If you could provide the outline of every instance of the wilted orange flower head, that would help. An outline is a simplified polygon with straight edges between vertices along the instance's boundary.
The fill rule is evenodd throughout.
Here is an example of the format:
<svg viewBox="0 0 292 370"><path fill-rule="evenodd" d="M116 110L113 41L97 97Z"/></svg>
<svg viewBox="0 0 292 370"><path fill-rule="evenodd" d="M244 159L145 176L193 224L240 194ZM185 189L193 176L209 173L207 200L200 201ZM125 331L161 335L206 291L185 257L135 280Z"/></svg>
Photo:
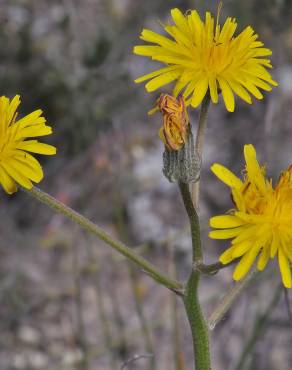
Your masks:
<svg viewBox="0 0 292 370"><path fill-rule="evenodd" d="M158 100L157 105L163 116L163 125L159 131L159 136L169 150L177 150L181 149L187 140L189 121L183 97L179 96L177 99L170 95L166 94L162 94Z"/></svg>

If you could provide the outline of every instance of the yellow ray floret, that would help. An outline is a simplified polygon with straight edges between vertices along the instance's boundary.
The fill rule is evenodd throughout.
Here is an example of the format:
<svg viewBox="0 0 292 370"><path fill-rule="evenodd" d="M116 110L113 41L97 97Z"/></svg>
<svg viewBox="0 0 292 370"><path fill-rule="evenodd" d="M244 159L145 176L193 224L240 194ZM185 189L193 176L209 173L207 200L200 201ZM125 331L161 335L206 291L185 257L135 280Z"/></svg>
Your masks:
<svg viewBox="0 0 292 370"><path fill-rule="evenodd" d="M252 96L261 100L263 96L260 90L271 91L273 86L278 86L266 69L272 67L269 57L273 52L263 46L263 42L258 41L258 36L249 25L239 35L235 36L237 24L235 19L228 17L222 27L218 24L218 16L216 25L211 13L206 12L205 21L202 20L196 10L189 11L185 16L180 10L175 8L171 10L173 23L165 26L166 36L159 34L148 29L144 29L141 34L140 39L150 44L134 46L134 53L163 63L167 66L134 80L138 83L149 80L146 85L147 92L151 92L171 82L176 81L172 94L176 97L181 93L186 101L195 108L199 106L208 91L213 103L218 103L220 91L222 92L223 100L228 111L233 112L235 105L234 93L248 104L252 104Z"/></svg>
<svg viewBox="0 0 292 370"><path fill-rule="evenodd" d="M28 152L47 155L54 155L56 152L56 148L50 145L42 143L35 139L27 140L29 138L33 138L52 134L52 128L46 125L46 121L42 114L42 110L37 110L17 121L17 109L20 104L20 97L17 95L11 100L4 96L0 97L0 183L7 193L11 194L17 191L17 183L27 189L33 188L32 181L37 183L41 181L43 177L43 171L41 166L37 160Z"/></svg>
<svg viewBox="0 0 292 370"><path fill-rule="evenodd" d="M212 239L232 239L229 248L220 256L220 260L224 265L236 259L240 258L233 275L234 280L240 280L245 276L257 259L257 269L261 271L265 268L269 260L277 256L283 283L286 288L292 288L291 265L292 259L292 165L282 172L275 187L272 186L272 181L265 178L265 168L258 163L255 148L251 145L244 145L244 152L246 164L243 180L239 179L236 175L220 164L215 164L210 168L218 178L230 187L235 209L225 215L215 216L210 219L210 226L216 229L208 233Z"/></svg>

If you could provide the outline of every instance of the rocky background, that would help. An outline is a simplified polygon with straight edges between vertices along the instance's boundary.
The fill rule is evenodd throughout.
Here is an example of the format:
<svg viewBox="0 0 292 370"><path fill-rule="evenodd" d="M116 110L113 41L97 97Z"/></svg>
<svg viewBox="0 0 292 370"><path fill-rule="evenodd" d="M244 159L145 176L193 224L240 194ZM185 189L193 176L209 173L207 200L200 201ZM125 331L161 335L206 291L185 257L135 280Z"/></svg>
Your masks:
<svg viewBox="0 0 292 370"><path fill-rule="evenodd" d="M58 156L42 160L47 174L40 187L84 214L133 247L165 271L184 280L190 268L190 240L187 220L177 188L164 179L161 172L163 147L157 136L159 116L146 116L159 93L150 95L132 80L152 69L153 63L132 54L132 47L137 44L140 31L144 26L160 30L159 23L169 20L169 10L176 6L185 11L195 7L202 15L207 8L216 14L218 1L182 0L165 1L159 0L0 0L0 93L11 97L18 93L22 96L21 115L41 107L54 129L54 135L48 140L58 146ZM167 291L97 240L93 239L64 218L53 213L22 192L10 197L1 192L0 225L0 370L114 370L118 369L183 370L192 369L192 353L190 335L181 304ZM222 162L238 174L243 167L242 149L245 142L256 145L261 162L267 164L269 176L275 177L292 162L292 22L292 4L290 0L225 0L220 19L230 16L238 18L239 30L250 23L273 53L274 77L281 85L261 101L249 106L239 100L234 114L227 113L222 103L210 109L203 166L200 213L206 262L215 262L226 244L208 240L208 218L232 207L227 188L213 177L208 167L215 161ZM291 370L292 319L288 304L289 296L281 287L277 264L273 263L253 281L212 334L213 370ZM226 291L232 287L232 268L226 268L215 276L203 278L201 293L207 315ZM195 127L199 113L192 111L191 118Z"/></svg>

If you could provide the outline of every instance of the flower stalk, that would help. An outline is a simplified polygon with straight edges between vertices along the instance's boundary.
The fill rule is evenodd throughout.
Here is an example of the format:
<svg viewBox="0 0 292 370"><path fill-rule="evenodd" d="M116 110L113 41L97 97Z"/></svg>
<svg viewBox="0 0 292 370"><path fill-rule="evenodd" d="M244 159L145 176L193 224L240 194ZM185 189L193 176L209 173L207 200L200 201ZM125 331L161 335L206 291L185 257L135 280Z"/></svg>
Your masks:
<svg viewBox="0 0 292 370"><path fill-rule="evenodd" d="M199 300L198 293L201 273L197 270L192 270L186 286L185 295L183 299L186 311L190 325L192 334L195 360L195 370L211 370L211 366L209 344L209 334L208 329L201 307ZM187 212L191 228L192 248L193 253L192 258L194 264L202 261L203 255L201 245L199 219L191 197L188 184L183 183L179 183L179 186L183 202Z"/></svg>
<svg viewBox="0 0 292 370"><path fill-rule="evenodd" d="M210 104L210 97L209 93L207 93L203 100L201 107L199 118L198 128L197 133L195 145L195 154L196 152L201 159L202 159L203 150L204 146L204 141L207 122L207 117L208 111ZM200 179L196 182L192 183L191 188L193 203L198 210L199 195L200 183Z"/></svg>
<svg viewBox="0 0 292 370"><path fill-rule="evenodd" d="M160 284L166 287L182 297L184 293L184 288L182 284L161 272L152 264L121 242L113 238L109 235L100 227L85 217L48 194L36 187L29 190L21 188L27 193L56 212L62 214L74 222L78 224L87 231L93 234L110 246L115 250L136 264L147 274Z"/></svg>
<svg viewBox="0 0 292 370"><path fill-rule="evenodd" d="M209 343L209 334L208 329L200 304L198 296L198 291L200 279L200 273L197 271L193 271L191 274L187 284L185 293L184 302L185 308L188 318L191 329L193 341L193 347L195 359L195 370L211 370L211 365Z"/></svg>

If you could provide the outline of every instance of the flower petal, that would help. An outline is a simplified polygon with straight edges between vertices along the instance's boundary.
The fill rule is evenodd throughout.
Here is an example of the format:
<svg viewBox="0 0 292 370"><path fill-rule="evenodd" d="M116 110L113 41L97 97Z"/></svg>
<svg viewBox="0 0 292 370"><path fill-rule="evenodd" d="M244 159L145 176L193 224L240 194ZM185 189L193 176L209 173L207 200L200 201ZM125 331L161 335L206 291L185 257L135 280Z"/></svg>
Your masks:
<svg viewBox="0 0 292 370"><path fill-rule="evenodd" d="M241 180L236 176L228 169L222 165L217 163L216 163L211 166L211 168L212 172L223 182L227 185L232 188L241 188L243 184Z"/></svg>
<svg viewBox="0 0 292 370"><path fill-rule="evenodd" d="M28 141L24 141L17 144L17 149L19 149L35 153L39 154L48 155L52 155L56 154L56 149L54 146L42 143L40 143L36 140L26 140Z"/></svg>
<svg viewBox="0 0 292 370"><path fill-rule="evenodd" d="M230 86L226 80L222 78L218 77L218 81L220 86L225 104L226 107L229 112L234 112L235 104L235 100L234 95Z"/></svg>
<svg viewBox="0 0 292 370"><path fill-rule="evenodd" d="M251 144L244 146L244 153L246 164L248 176L249 180L255 183L259 190L264 194L266 193L266 184L262 169L261 169L257 160L256 152L254 146Z"/></svg>
<svg viewBox="0 0 292 370"><path fill-rule="evenodd" d="M17 191L17 187L15 182L12 178L0 164L0 182L2 186L6 193L11 194L15 193Z"/></svg>
<svg viewBox="0 0 292 370"><path fill-rule="evenodd" d="M279 248L278 253L278 257L280 270L282 277L282 281L284 285L286 288L290 288L292 287L292 283L291 270L288 260L283 251L282 248Z"/></svg>
<svg viewBox="0 0 292 370"><path fill-rule="evenodd" d="M162 74L154 78L148 82L145 86L148 92L150 92L154 91L163 86L168 84L174 80L178 78L181 73L179 70L174 70Z"/></svg>
<svg viewBox="0 0 292 370"><path fill-rule="evenodd" d="M221 229L222 228L231 228L240 226L246 223L241 219L233 215L221 215L219 216L215 216L210 219L210 226L212 227Z"/></svg>
<svg viewBox="0 0 292 370"><path fill-rule="evenodd" d="M242 257L240 261L237 265L234 271L233 275L233 279L236 281L240 280L245 277L248 272L252 266L258 254L259 250L258 248L252 248L251 250Z"/></svg>
<svg viewBox="0 0 292 370"><path fill-rule="evenodd" d="M143 82L152 78L156 77L160 75L174 70L177 69L177 66L169 66L155 71L140 77L140 78L135 79L135 81L133 82L138 83Z"/></svg>
<svg viewBox="0 0 292 370"><path fill-rule="evenodd" d="M268 262L270 255L269 251L270 252L269 248L265 247L262 251L260 256L258 260L257 267L258 270L261 271L265 268Z"/></svg>
<svg viewBox="0 0 292 370"><path fill-rule="evenodd" d="M234 247L232 246L229 248L220 255L219 260L221 263L226 264L230 263L233 259L234 259L233 254Z"/></svg>
<svg viewBox="0 0 292 370"><path fill-rule="evenodd" d="M20 172L14 164L13 162L7 163L7 161L6 161L1 164L2 166L9 176L19 184L25 188L30 189L31 189L33 185L32 184L30 180Z"/></svg>
<svg viewBox="0 0 292 370"><path fill-rule="evenodd" d="M233 238L239 235L243 232L244 228L245 227L238 227L236 228L220 230L214 230L209 232L209 237L213 239L228 239Z"/></svg>
<svg viewBox="0 0 292 370"><path fill-rule="evenodd" d="M254 241L255 240L249 239L247 240L245 240L239 243L234 243L233 246L234 247L233 252L233 258L238 258L245 254L246 253L252 248Z"/></svg>
<svg viewBox="0 0 292 370"><path fill-rule="evenodd" d="M207 77L204 76L199 80L195 86L194 92L193 95L191 102L191 104L194 108L198 107L201 103L207 92L208 86L208 81Z"/></svg>

